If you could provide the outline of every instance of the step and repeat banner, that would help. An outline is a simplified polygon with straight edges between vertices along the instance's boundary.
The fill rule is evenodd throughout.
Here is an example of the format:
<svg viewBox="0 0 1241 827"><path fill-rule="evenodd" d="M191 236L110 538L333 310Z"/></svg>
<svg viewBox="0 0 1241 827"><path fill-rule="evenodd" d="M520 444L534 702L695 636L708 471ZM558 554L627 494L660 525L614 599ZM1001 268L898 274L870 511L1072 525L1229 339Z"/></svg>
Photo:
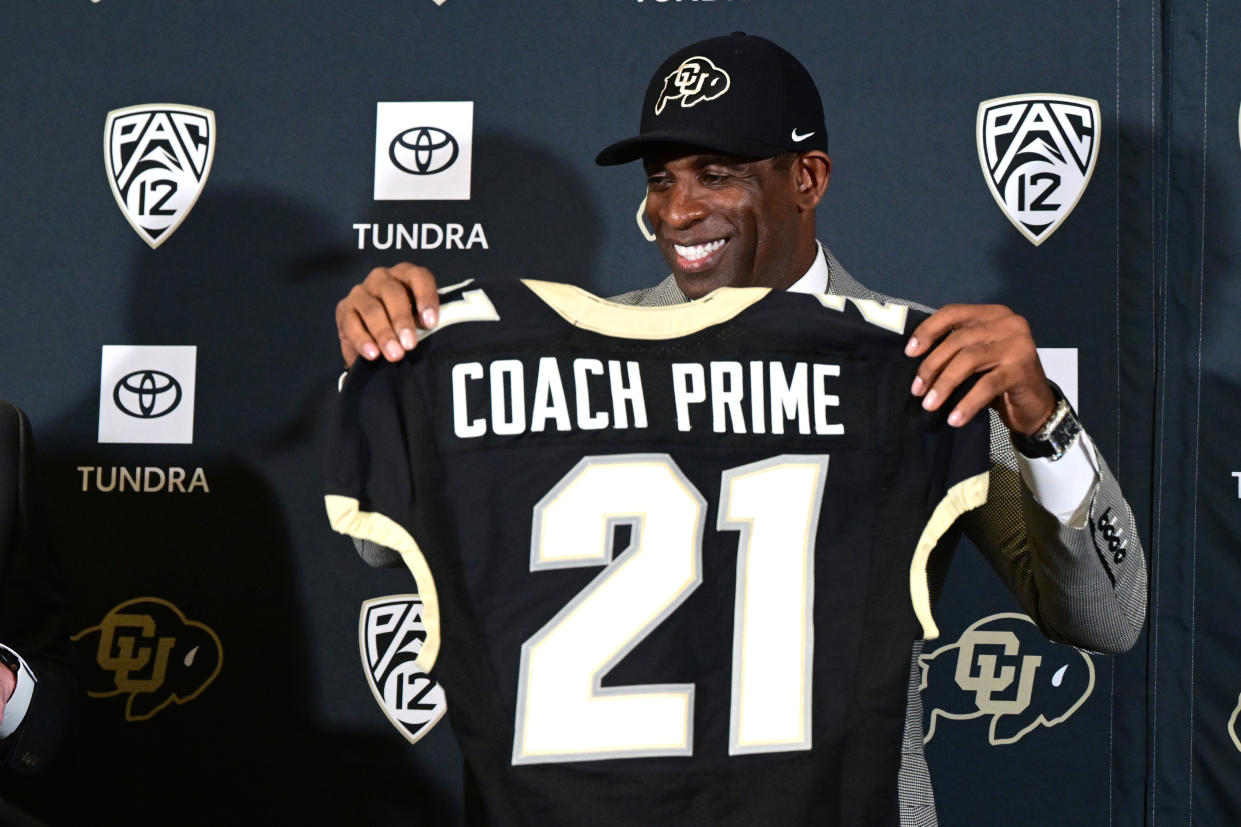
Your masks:
<svg viewBox="0 0 1241 827"><path fill-rule="evenodd" d="M1166 267L1161 265L1155 287L1161 306L1157 327L1159 365L1152 506L1154 517L1148 695L1150 727L1146 747L1152 812L1173 823L1231 823L1241 812L1241 665L1235 603L1241 576L1241 443L1236 432L1241 404L1241 350L1234 335L1241 302L1241 216L1236 195L1241 183L1239 108L1241 101L1241 60L1233 46L1241 35L1241 8L1218 2L1172 5L1167 21L1166 145L1159 154L1167 172Z"/></svg>
<svg viewBox="0 0 1241 827"><path fill-rule="evenodd" d="M3 795L51 824L211 824L224 817L360 824L453 824L462 821L462 757L443 715L453 700L412 664L424 633L416 587L404 569L371 570L327 524L319 488L321 436L341 368L333 305L372 268L407 259L431 268L445 285L475 276L564 280L605 296L657 283L667 271L637 218L646 183L640 165L596 168L596 151L636 130L644 88L659 62L684 44L737 30L772 38L806 63L824 98L833 167L818 236L871 289L928 303L1003 302L1028 317L1049 371L1067 390L1133 504L1152 570L1152 624L1132 652L1114 658L1047 643L974 549L963 543L936 613L944 636L927 649L926 743L942 824L1126 824L1241 814L1241 670L1233 608L1241 581L1241 443L1235 438L1241 355L1227 333L1241 306L1234 190L1241 186L1239 10L1216 3L807 3L794 0L401 0L160 3L155 0L69 0L7 8L3 27L0 233L6 253L0 302L0 392L32 419L54 550L71 600L73 641L86 691L80 745L44 784L5 782Z"/></svg>

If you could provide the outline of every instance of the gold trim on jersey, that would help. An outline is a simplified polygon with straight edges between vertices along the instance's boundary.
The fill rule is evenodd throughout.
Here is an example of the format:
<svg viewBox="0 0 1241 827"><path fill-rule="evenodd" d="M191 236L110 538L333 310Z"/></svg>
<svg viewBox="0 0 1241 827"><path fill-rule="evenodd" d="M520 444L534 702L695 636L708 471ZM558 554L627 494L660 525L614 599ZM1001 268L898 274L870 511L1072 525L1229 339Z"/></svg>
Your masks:
<svg viewBox="0 0 1241 827"><path fill-rule="evenodd" d="M932 641L940 636L932 615L926 566L930 555L938 542L960 515L984 504L987 499L989 488L989 470L961 481L951 487L936 507L919 538L910 569L910 590L914 611L923 629L923 639Z"/></svg>
<svg viewBox="0 0 1241 827"><path fill-rule="evenodd" d="M648 340L671 339L689 335L730 320L768 294L771 289L766 287L720 288L697 300L677 305L658 307L643 307L615 304L573 285L522 278L523 283L552 309L569 323L580 328L615 337Z"/></svg>
<svg viewBox="0 0 1241 827"><path fill-rule="evenodd" d="M441 643L440 616L436 586L428 564L416 541L403 527L384 514L362 511L358 499L337 495L324 495L325 505L332 528L338 532L357 538L374 542L381 546L397 551L415 579L423 609L423 622L427 634L415 663L422 670L429 673L435 664Z"/></svg>

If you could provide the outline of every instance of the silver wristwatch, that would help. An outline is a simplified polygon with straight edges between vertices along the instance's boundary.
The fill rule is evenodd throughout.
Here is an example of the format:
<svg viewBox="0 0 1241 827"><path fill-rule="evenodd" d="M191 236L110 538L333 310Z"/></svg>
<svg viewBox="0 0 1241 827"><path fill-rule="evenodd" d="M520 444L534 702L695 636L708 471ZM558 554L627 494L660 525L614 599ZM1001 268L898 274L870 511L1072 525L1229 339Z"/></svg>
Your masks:
<svg viewBox="0 0 1241 827"><path fill-rule="evenodd" d="M1060 459L1077 441L1082 431L1082 427L1076 413L1058 386L1049 382L1057 400L1055 408L1050 418L1038 431L1031 435L1012 432L1012 440L1016 449L1028 458L1049 458L1054 461Z"/></svg>

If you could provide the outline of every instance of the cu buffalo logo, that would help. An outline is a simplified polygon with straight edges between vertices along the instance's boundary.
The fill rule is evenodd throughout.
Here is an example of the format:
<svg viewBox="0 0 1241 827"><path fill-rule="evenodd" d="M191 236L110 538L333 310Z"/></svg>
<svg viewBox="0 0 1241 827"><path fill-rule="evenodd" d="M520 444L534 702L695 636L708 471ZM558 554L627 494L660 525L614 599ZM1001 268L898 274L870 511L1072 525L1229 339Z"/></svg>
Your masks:
<svg viewBox="0 0 1241 827"><path fill-rule="evenodd" d="M147 720L172 703L183 704L197 697L219 674L222 664L222 646L216 633L204 624L188 620L176 606L161 598L141 597L124 602L110 610L99 625L90 627L73 636L82 662L94 666L86 669L86 693L93 698L126 696L125 717L128 721Z"/></svg>
<svg viewBox="0 0 1241 827"><path fill-rule="evenodd" d="M123 412L135 418L148 419L157 418L172 412L180 404L182 397L182 389L180 383L170 374L154 370L138 370L125 375L116 384L113 391L113 399L117 407Z"/></svg>
<svg viewBox="0 0 1241 827"><path fill-rule="evenodd" d="M1017 230L1036 246L1050 237L1069 215L1084 192L1092 174L1099 151L1100 111L1096 100L1065 95L1029 94L991 99L980 103L977 115L977 150L987 184L998 205Z"/></svg>
<svg viewBox="0 0 1241 827"><path fill-rule="evenodd" d="M397 135L389 145L389 158L395 166L405 172L415 175L431 175L447 169L455 163L459 154L459 146L457 141L450 133L435 127L420 126L406 130Z"/></svg>
<svg viewBox="0 0 1241 827"><path fill-rule="evenodd" d="M426 638L421 599L415 593L375 598L362 603L359 621L359 641L365 674L375 698L382 710L399 732L412 744L422 738L445 714L447 707L445 693L435 680L414 663Z"/></svg>
<svg viewBox="0 0 1241 827"><path fill-rule="evenodd" d="M939 719L965 720L989 716L989 742L993 745L1014 743L1041 725L1049 728L1065 721L1083 705L1095 686L1095 670L1091 657L1071 647L1049 642L1027 616L1015 613L1000 613L979 620L966 629L958 641L921 656L923 701L930 717L924 740L928 743L935 735Z"/></svg>
<svg viewBox="0 0 1241 827"><path fill-rule="evenodd" d="M685 59L666 79L655 106L655 115L661 114L667 102L678 99L682 108L689 108L701 102L717 99L729 90L731 83L729 74L706 57L696 56Z"/></svg>

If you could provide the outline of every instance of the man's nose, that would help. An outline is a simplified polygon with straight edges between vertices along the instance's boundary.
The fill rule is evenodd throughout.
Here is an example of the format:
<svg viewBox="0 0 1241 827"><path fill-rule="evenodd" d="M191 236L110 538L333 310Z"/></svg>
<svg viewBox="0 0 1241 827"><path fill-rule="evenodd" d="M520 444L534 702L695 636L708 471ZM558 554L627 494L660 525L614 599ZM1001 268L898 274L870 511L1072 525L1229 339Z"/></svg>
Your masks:
<svg viewBox="0 0 1241 827"><path fill-rule="evenodd" d="M700 188L691 183L679 182L671 188L661 210L660 218L665 223L675 227L687 227L705 218L708 212Z"/></svg>

